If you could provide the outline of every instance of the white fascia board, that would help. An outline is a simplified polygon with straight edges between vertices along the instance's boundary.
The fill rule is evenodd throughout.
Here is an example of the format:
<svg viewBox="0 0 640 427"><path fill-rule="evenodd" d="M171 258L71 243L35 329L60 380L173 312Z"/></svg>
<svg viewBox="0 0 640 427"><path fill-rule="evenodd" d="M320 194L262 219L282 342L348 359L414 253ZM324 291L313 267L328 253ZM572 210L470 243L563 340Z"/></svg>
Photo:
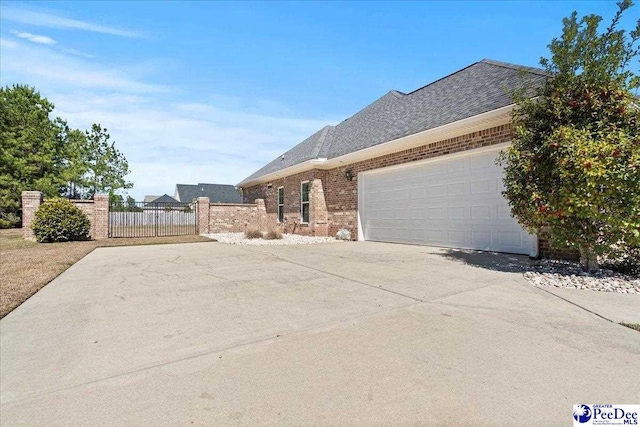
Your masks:
<svg viewBox="0 0 640 427"><path fill-rule="evenodd" d="M309 160L309 163L315 166L321 167L325 165L328 159L326 158L319 158L315 159Z"/></svg>
<svg viewBox="0 0 640 427"><path fill-rule="evenodd" d="M278 171L264 175L255 179L240 182L236 187L245 187L259 184L309 170L314 169L331 169L424 145L442 140L509 123L511 119L511 112L516 104L512 104L507 106L451 123L400 138L330 159L323 158L308 160Z"/></svg>

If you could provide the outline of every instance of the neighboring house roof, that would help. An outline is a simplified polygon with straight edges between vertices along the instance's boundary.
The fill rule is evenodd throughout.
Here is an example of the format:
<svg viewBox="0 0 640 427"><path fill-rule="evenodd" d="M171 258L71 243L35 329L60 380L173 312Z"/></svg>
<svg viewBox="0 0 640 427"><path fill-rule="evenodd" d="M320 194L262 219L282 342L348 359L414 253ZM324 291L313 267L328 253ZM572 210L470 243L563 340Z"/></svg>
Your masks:
<svg viewBox="0 0 640 427"><path fill-rule="evenodd" d="M168 203L181 204L181 202L170 196L166 194L163 195L155 198L155 199L148 201L148 203ZM145 198L145 202L147 202L146 197Z"/></svg>
<svg viewBox="0 0 640 427"><path fill-rule="evenodd" d="M242 203L242 197L233 185L213 184L200 183L196 185L178 184L176 186L176 198L183 202L190 202L199 197L208 197L211 203Z"/></svg>
<svg viewBox="0 0 640 427"><path fill-rule="evenodd" d="M468 118L513 104L512 95L517 88L533 88L540 85L549 75L543 70L484 59L454 73L407 94L393 90L354 115L335 126L327 126L314 134L245 179L239 185L309 160L318 159L330 159Z"/></svg>
<svg viewBox="0 0 640 427"><path fill-rule="evenodd" d="M160 197L161 196L155 195L145 195L144 198L144 202L147 203L151 202Z"/></svg>

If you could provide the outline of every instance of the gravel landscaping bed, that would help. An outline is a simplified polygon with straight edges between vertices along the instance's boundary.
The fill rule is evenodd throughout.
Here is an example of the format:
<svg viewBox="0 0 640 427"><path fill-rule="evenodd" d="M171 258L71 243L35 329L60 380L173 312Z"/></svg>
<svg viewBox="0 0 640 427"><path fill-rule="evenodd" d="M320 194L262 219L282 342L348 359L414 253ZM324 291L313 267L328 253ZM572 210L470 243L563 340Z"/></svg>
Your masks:
<svg viewBox="0 0 640 427"><path fill-rule="evenodd" d="M322 243L337 243L342 242L332 237L317 237L303 236L292 234L284 234L282 239L267 240L263 239L248 239L244 237L244 233L215 233L211 234L206 234L203 236L216 240L221 243L241 245L249 245L253 246L268 245L296 245Z"/></svg>
<svg viewBox="0 0 640 427"><path fill-rule="evenodd" d="M578 264L564 261L548 260L542 260L531 266L529 271L524 272L524 277L535 286L546 286L560 288L581 289L605 292L640 294L640 278L629 276L605 269L593 274L590 274L583 271Z"/></svg>

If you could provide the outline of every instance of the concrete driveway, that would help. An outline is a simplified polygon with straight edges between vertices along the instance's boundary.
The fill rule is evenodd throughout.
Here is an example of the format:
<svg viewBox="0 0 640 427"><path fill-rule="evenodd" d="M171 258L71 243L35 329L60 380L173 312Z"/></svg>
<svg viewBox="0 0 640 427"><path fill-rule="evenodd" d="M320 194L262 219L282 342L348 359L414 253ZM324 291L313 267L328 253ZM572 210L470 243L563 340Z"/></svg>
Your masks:
<svg viewBox="0 0 640 427"><path fill-rule="evenodd" d="M585 310L639 316L640 298L584 291L557 296L529 285L520 274L508 271L527 258L466 253L429 248L368 242L251 248L211 243L98 249L82 260L0 322L0 424L4 426L86 426L325 425L329 426L372 425L571 425L573 403L638 403L640 396L640 334Z"/></svg>

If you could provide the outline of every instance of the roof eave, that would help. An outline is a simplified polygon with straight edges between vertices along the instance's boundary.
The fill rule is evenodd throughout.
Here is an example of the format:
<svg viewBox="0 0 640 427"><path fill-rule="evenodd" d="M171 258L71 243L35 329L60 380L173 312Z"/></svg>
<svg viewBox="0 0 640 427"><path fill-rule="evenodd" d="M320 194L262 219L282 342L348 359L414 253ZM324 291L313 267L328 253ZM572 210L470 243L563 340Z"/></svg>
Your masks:
<svg viewBox="0 0 640 427"><path fill-rule="evenodd" d="M511 112L516 104L511 104L506 106L451 123L403 137L350 153L330 159L316 159L308 160L286 168L251 179L246 179L236 185L236 187L244 188L267 182L312 169L331 169L342 166L424 145L438 141L509 123L511 119Z"/></svg>

